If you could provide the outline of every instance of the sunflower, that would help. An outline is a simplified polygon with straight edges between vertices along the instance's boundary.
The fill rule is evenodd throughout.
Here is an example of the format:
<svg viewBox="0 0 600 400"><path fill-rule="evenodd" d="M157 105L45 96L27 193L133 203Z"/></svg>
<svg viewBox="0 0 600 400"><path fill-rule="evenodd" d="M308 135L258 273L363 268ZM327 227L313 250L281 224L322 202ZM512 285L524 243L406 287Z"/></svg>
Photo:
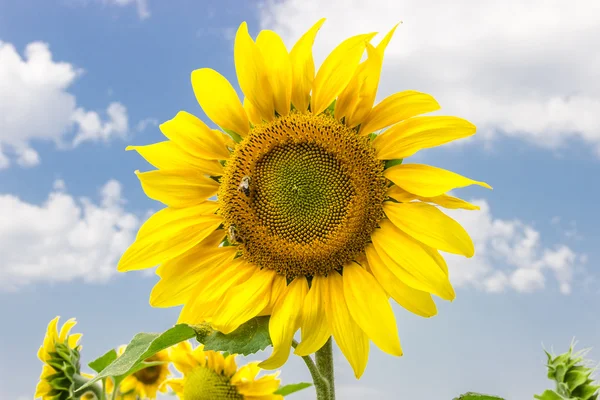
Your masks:
<svg viewBox="0 0 600 400"><path fill-rule="evenodd" d="M153 365L140 370L126 377L121 383L119 387L119 393L118 398L122 400L126 400L139 398L144 399L155 399L158 391L165 393L166 388L162 385L171 374L168 366L169 358L167 350L163 350L144 360L147 362L163 362L163 364ZM107 391L111 394L113 386L113 382L109 379L107 382ZM118 355L121 356L125 350L126 346L120 346L118 350Z"/></svg>
<svg viewBox="0 0 600 400"><path fill-rule="evenodd" d="M450 190L474 184L488 185L433 166L400 162L419 151L474 134L476 127L464 119L448 116L418 116L439 109L439 104L429 95L414 91L398 92L374 105L384 53L395 27L374 47L370 42L375 33L357 35L344 41L333 50L315 74L311 45L324 20L318 21L288 52L279 35L264 29L254 41L243 22L235 36L234 57L239 85L245 97L242 104L230 83L215 70L204 68L191 72L192 88L203 111L220 129L212 129L195 116L182 111L159 127L168 140L145 146L130 146L158 170L136 173L147 196L167 205L148 219L118 264L120 272L157 266L160 280L151 292L150 303L157 307L183 306L179 320L184 323L208 322L226 335L254 316L270 315L269 329L274 353L259 366L266 369L277 369L287 360L294 333L301 328L301 341L294 353L308 356L321 348L331 334L359 377L367 364L370 338L381 350L400 357L402 352L389 296L411 312L429 318L437 313L431 294L450 301L455 297L445 262L438 250L472 257L474 246L466 231L438 207L476 209L475 205L447 194Z"/></svg>
<svg viewBox="0 0 600 400"><path fill-rule="evenodd" d="M82 334L70 334L70 330L77 324L74 318L68 320L61 328L59 333L57 325L60 317L57 316L49 322L45 336L37 355L40 361L44 363L34 397L44 400L60 400L72 398L73 392L75 388L74 376L79 373L79 352L81 348L78 344Z"/></svg>
<svg viewBox="0 0 600 400"><path fill-rule="evenodd" d="M235 362L236 355L224 355L218 352L203 350L203 344L193 349L189 341L184 341L170 348L169 354L175 368L183 374L182 378L166 380L166 384L170 386L180 399L187 400L242 400L246 399L259 400L283 400L283 396L272 394L279 388L280 380L276 378L279 373L256 378L260 370L257 362L250 363L238 369Z"/></svg>

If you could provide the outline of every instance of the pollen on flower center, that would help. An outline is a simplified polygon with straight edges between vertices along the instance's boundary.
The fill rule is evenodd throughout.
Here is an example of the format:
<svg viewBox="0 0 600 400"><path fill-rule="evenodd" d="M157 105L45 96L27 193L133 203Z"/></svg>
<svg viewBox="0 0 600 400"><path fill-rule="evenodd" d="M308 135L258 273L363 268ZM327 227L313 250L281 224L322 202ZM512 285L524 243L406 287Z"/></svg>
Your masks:
<svg viewBox="0 0 600 400"><path fill-rule="evenodd" d="M230 383L229 378L206 367L198 366L191 371L185 379L183 394L183 400L240 400L244 398L237 390L235 386Z"/></svg>
<svg viewBox="0 0 600 400"><path fill-rule="evenodd" d="M377 160L368 140L327 115L292 114L255 127L236 149L226 168L219 194L222 213L230 233L230 239L238 243L247 259L263 267L272 269L291 278L301 275L325 274L334 269L338 269L362 252L378 222L383 215L382 205L385 195L385 182L382 162Z"/></svg>

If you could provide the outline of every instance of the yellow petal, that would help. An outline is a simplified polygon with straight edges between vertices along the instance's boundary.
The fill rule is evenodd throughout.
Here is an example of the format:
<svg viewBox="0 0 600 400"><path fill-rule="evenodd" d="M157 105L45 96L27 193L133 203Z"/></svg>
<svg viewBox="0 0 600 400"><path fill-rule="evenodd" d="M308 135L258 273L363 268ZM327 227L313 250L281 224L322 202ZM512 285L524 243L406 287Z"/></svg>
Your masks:
<svg viewBox="0 0 600 400"><path fill-rule="evenodd" d="M230 377L234 375L237 369L237 365L235 360L236 356L234 355L230 355L225 359L224 368L224 375L228 377Z"/></svg>
<svg viewBox="0 0 600 400"><path fill-rule="evenodd" d="M428 165L418 164L402 164L385 169L384 176L398 186L409 192L419 196L430 197L438 196L450 190L475 184L490 189L492 188L486 183L473 180L450 171Z"/></svg>
<svg viewBox="0 0 600 400"><path fill-rule="evenodd" d="M244 400L254 400L277 399L283 399L283 396L272 395L279 388L280 382L279 380L269 379L266 377L262 377L257 380L242 382L235 385L238 392L242 395Z"/></svg>
<svg viewBox="0 0 600 400"><path fill-rule="evenodd" d="M280 297L285 291L287 287L287 281L285 277L281 275L276 275L273 281L270 299L268 306L260 312L258 316L262 316L271 315L276 304Z"/></svg>
<svg viewBox="0 0 600 400"><path fill-rule="evenodd" d="M272 282L276 273L272 270L268 269L256 270L252 277L245 282L233 288L226 293L225 297L214 314L212 321L212 325L222 333L227 334L232 332L245 322L254 317L269 304Z"/></svg>
<svg viewBox="0 0 600 400"><path fill-rule="evenodd" d="M328 291L329 296L324 302L327 320L336 342L351 365L357 380L362 375L368 361L369 347L368 337L353 319L350 314L344 298L344 292L342 276L338 273L334 271L327 277Z"/></svg>
<svg viewBox="0 0 600 400"><path fill-rule="evenodd" d="M203 122L193 115L181 110L174 118L158 126L163 134L187 152L198 158L210 160L225 160L229 158L229 151L226 146L227 140L224 134L218 132L211 129Z"/></svg>
<svg viewBox="0 0 600 400"><path fill-rule="evenodd" d="M376 48L368 43L366 45L368 56L367 60L360 65L350 84L344 90L337 99L335 111L337 119L341 119L341 116L346 116L345 122L347 126L354 127L362 123L370 113L376 97L383 62L384 52L394 32L398 25L396 25L384 38ZM338 117L338 108L341 103L349 103L350 105L347 110L340 111L340 117ZM347 98L351 99L348 102Z"/></svg>
<svg viewBox="0 0 600 400"><path fill-rule="evenodd" d="M315 70L312 52L312 47L317 33L325 21L323 17L315 24L299 39L290 52L290 56L292 67L292 96L291 100L295 108L301 112L305 112L308 108L313 81L314 80Z"/></svg>
<svg viewBox="0 0 600 400"><path fill-rule="evenodd" d="M169 385L170 387L175 393L178 397L182 398L184 394L184 379L170 379L166 381L165 380L165 384Z"/></svg>
<svg viewBox="0 0 600 400"><path fill-rule="evenodd" d="M372 241L377 252L388 267L397 277L413 288L427 291L447 300L454 300L455 294L447 275L440 267L435 259L423 248L421 244L404 233L388 220L382 220L380 224L381 229L376 229L372 236ZM415 283L411 276L420 284Z"/></svg>
<svg viewBox="0 0 600 400"><path fill-rule="evenodd" d="M372 244L366 247L366 253L370 269L377 280L388 294L400 305L409 311L424 317L430 317L437 314L436 306L430 294L426 292L412 288L406 284L395 275L389 269L380 258Z"/></svg>
<svg viewBox="0 0 600 400"><path fill-rule="evenodd" d="M76 333L78 334L73 334L68 336L67 340L67 344L69 348L74 349L78 346L78 343L81 338L82 338L82 334L80 333Z"/></svg>
<svg viewBox="0 0 600 400"><path fill-rule="evenodd" d="M427 116L411 118L401 122L393 126L374 139L373 143L378 159L401 159L411 156L420 150L433 147L458 139L473 135L476 131L476 127L468 121L460 118L449 116Z"/></svg>
<svg viewBox="0 0 600 400"><path fill-rule="evenodd" d="M386 195L400 202L409 202L417 199L429 203L433 203L448 209L455 209L478 210L480 209L480 207L459 198L444 194L438 196L430 197L417 196L393 184L388 190Z"/></svg>
<svg viewBox="0 0 600 400"><path fill-rule="evenodd" d="M273 93L274 98L273 100L275 109L279 115L284 116L289 114L291 103L292 81L292 67L290 57L283 41L276 33L270 30L262 30L257 37L256 44L261 51L264 59L269 61L265 65Z"/></svg>
<svg viewBox="0 0 600 400"><path fill-rule="evenodd" d="M273 92L266 67L264 58L259 48L249 35L246 22L243 22L238 29L236 34L234 46L234 52L235 66L239 84L244 94L257 110L263 120L270 121L274 118L274 111Z"/></svg>
<svg viewBox="0 0 600 400"><path fill-rule="evenodd" d="M278 301L274 308L269 321L269 332L273 347L273 351L270 357L258 365L264 369L275 369L281 367L288 359L293 337L300 324L300 313L308 288L308 284L305 277L301 276L292 281Z"/></svg>
<svg viewBox="0 0 600 400"><path fill-rule="evenodd" d="M382 129L401 121L415 116L421 114L431 112L439 109L440 107L436 100L430 95L414 91L403 91L389 96L383 100L372 109L361 125L359 133L366 135Z"/></svg>
<svg viewBox="0 0 600 400"><path fill-rule="evenodd" d="M451 253L463 255L471 258L474 254L474 245L468 234L462 226L453 219L446 215L436 207L422 202L404 203L398 203L384 202L384 211L391 222L397 227L415 239L431 247Z"/></svg>
<svg viewBox="0 0 600 400"><path fill-rule="evenodd" d="M168 206L176 208L180 208L193 206L202 202L216 194L219 188L219 183L198 171L188 170L156 170L143 173L136 170L136 174L140 181L145 194L150 198L161 202Z"/></svg>
<svg viewBox="0 0 600 400"><path fill-rule="evenodd" d="M157 143L143 146L127 146L126 151L135 150L148 162L158 169L169 170L184 170L189 169L194 170L198 170L208 175L219 176L223 174L223 168L219 162L215 160L208 160L196 157L184 150L172 141L165 141Z"/></svg>
<svg viewBox="0 0 600 400"><path fill-rule="evenodd" d="M65 322L61 328L58 340L58 342L63 343L64 343L68 336L70 331L76 324L76 320L75 318L71 318Z"/></svg>
<svg viewBox="0 0 600 400"><path fill-rule="evenodd" d="M395 356L401 356L402 352L398 335L395 317L386 292L372 275L356 263L352 262L345 265L343 269L343 278L344 296L350 313L353 319L368 336L382 351Z"/></svg>
<svg viewBox="0 0 600 400"><path fill-rule="evenodd" d="M172 307L186 303L193 293L195 286L198 282L198 273L205 268L212 266L219 266L223 264L228 263L233 259L237 252L235 248L231 246L208 249L202 246L197 246L192 250L187 252L182 255L163 264L159 268L166 267L162 270L161 280L153 287L150 297L150 304L154 307Z"/></svg>
<svg viewBox="0 0 600 400"><path fill-rule="evenodd" d="M194 93L198 102L205 113L215 124L224 129L232 131L241 136L247 135L249 128L249 122L245 111L235 90L226 78L214 70L207 68L194 70L191 75L191 80Z"/></svg>
<svg viewBox="0 0 600 400"><path fill-rule="evenodd" d="M248 263L241 258L237 258L228 265L217 265L203 269L197 274L197 283L193 289L192 294L182 309L177 323L197 324L204 322L207 318L212 317L226 293L237 285L248 280L257 270L256 266Z"/></svg>
<svg viewBox="0 0 600 400"><path fill-rule="evenodd" d="M243 102L243 106L247 114L250 121L253 125L257 125L262 123L262 119L258 111L253 105L246 97Z"/></svg>
<svg viewBox="0 0 600 400"><path fill-rule="evenodd" d="M215 206L213 202L208 201L195 206L181 209L166 208L154 214L141 226L135 241L122 256L118 265L118 271L126 271L150 268L186 252L200 242L216 229L222 222L222 217L213 214Z"/></svg>
<svg viewBox="0 0 600 400"><path fill-rule="evenodd" d="M438 250L430 247L421 243L422 246L427 253L435 260L438 265L446 275L447 277L449 274L448 267L446 262L443 256L442 257Z"/></svg>
<svg viewBox="0 0 600 400"><path fill-rule="evenodd" d="M359 113L363 117L371 111L372 103L368 105L372 93L376 93L379 79L379 74L383 60L381 55L377 51L370 43L366 43L367 54L368 54L367 60L359 65L353 77L337 98L334 113L334 117L339 120L346 116L345 122L347 126L352 127L356 126L361 122L356 123L355 113ZM363 110L367 108L366 114ZM374 103L374 94L372 100Z"/></svg>
<svg viewBox="0 0 600 400"><path fill-rule="evenodd" d="M294 353L300 356L306 356L314 353L322 347L331 335L331 331L326 321L324 303L329 299L327 278L320 276L314 276L312 282L311 287L305 298L301 314L301 341Z"/></svg>
<svg viewBox="0 0 600 400"><path fill-rule="evenodd" d="M231 383L236 386L238 383L250 381L254 380L260 371L260 369L258 366L259 362L251 362L241 367L231 379Z"/></svg>
<svg viewBox="0 0 600 400"><path fill-rule="evenodd" d="M332 51L322 64L317 73L313 83L311 112L316 115L324 111L342 91L348 84L357 68L365 48L366 44L375 34L373 33L358 35L347 39Z"/></svg>
<svg viewBox="0 0 600 400"><path fill-rule="evenodd" d="M446 194L442 194L442 195L426 198L425 197L421 198L422 201L431 202L448 209L458 209L475 210L479 210L480 207L459 198L451 196Z"/></svg>

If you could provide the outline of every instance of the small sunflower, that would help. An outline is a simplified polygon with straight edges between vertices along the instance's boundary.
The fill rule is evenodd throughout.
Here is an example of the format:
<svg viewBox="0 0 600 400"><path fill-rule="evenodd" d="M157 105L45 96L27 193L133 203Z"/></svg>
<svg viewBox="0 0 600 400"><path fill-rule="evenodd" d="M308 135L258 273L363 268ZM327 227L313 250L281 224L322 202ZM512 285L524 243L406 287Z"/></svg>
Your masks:
<svg viewBox="0 0 600 400"><path fill-rule="evenodd" d="M57 317L50 321L42 344L37 355L40 361L44 363L34 397L44 400L64 400L72 398L75 387L74 378L75 374L79 374L79 352L82 347L77 344L83 334L70 334L70 330L77 324L74 318L68 320L61 328L59 333L57 325L60 317Z"/></svg>
<svg viewBox="0 0 600 400"><path fill-rule="evenodd" d="M181 400L283 400L283 396L274 394L279 387L281 381L276 377L279 373L256 378L260 370L257 362L250 363L238 369L235 360L236 355L224 355L218 352L203 350L203 345L199 345L194 350L189 342L185 341L173 346L170 350L170 357L176 369L183 374L182 378L166 380L166 384L170 386Z"/></svg>
<svg viewBox="0 0 600 400"><path fill-rule="evenodd" d="M194 324L206 322L226 334L257 315L271 315L269 329L274 353L260 365L266 369L277 369L287 360L294 333L301 328L301 342L294 352L303 356L319 351L331 334L359 377L367 364L370 339L385 352L398 356L402 353L389 297L416 314L429 318L437 313L431 294L450 301L455 297L441 251L472 257L474 246L466 231L438 208L479 208L446 192L473 184L490 186L434 166L397 162L417 152L474 134L477 128L466 120L449 116L418 116L439 109L439 104L429 95L414 91L398 92L374 105L385 49L394 33L395 27L375 46L371 45L372 33L350 37L335 48L315 74L311 47L323 19L305 33L289 52L278 34L264 29L254 41L243 22L235 37L234 56L239 85L246 98L241 102L231 84L215 70L204 68L192 72L192 86L201 108L221 130L213 129L191 114L182 111L159 127L168 140L148 146L129 146L159 170L136 173L146 194L168 206L148 219L118 264L120 272L156 266L160 280L151 293L150 303L157 307L183 306L179 321Z"/></svg>
<svg viewBox="0 0 600 400"><path fill-rule="evenodd" d="M169 370L169 356L167 350L163 350L145 360L147 362L164 362L161 364L152 366L142 369L127 377L122 381L119 387L119 395L121 400L126 400L139 398L144 399L155 399L157 395L157 391L166 392L166 388L162 385L171 374ZM125 350L126 346L120 346L118 350L118 355L121 356ZM107 391L111 392L113 382L109 380L107 386Z"/></svg>

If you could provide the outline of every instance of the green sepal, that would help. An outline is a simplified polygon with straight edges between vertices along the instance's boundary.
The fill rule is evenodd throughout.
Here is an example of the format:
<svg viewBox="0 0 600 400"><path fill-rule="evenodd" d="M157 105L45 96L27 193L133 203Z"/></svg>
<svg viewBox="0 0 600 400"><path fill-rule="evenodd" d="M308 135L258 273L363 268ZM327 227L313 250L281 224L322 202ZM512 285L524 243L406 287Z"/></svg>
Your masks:
<svg viewBox="0 0 600 400"><path fill-rule="evenodd" d="M337 100L336 98L324 111L324 113L328 113L332 115L332 116L334 115L335 107Z"/></svg>
<svg viewBox="0 0 600 400"><path fill-rule="evenodd" d="M196 331L196 339L203 344L205 350L224 351L233 354L249 355L257 352L263 350L271 344L268 328L269 320L269 316L262 316L253 318L242 325L234 331L226 335L211 328L209 324L194 325L193 327Z"/></svg>
<svg viewBox="0 0 600 400"><path fill-rule="evenodd" d="M289 384L281 387L276 391L272 394L284 396L286 396L312 386L312 383L302 382L301 383Z"/></svg>
<svg viewBox="0 0 600 400"><path fill-rule="evenodd" d="M404 159L396 159L392 160L386 160L384 165L384 169L387 169L392 167L398 165L402 164L403 160Z"/></svg>
<svg viewBox="0 0 600 400"><path fill-rule="evenodd" d="M231 137L236 143L239 143L243 140L242 136L231 130L227 129L221 127L221 129Z"/></svg>
<svg viewBox="0 0 600 400"><path fill-rule="evenodd" d="M77 390L78 393L101 379L108 377L114 377L116 387L120 381L119 378L123 378L139 370L147 367L153 365L161 364L161 362L155 363L143 363L146 359L165 349L195 336L195 331L190 326L183 324L179 324L161 334L157 333L140 333L136 334L126 348L123 354L107 366L96 376Z"/></svg>
<svg viewBox="0 0 600 400"><path fill-rule="evenodd" d="M570 392L574 391L578 387L586 382L591 374L592 371L587 368L583 366L573 367L566 373L565 378L565 382L567 385Z"/></svg>

